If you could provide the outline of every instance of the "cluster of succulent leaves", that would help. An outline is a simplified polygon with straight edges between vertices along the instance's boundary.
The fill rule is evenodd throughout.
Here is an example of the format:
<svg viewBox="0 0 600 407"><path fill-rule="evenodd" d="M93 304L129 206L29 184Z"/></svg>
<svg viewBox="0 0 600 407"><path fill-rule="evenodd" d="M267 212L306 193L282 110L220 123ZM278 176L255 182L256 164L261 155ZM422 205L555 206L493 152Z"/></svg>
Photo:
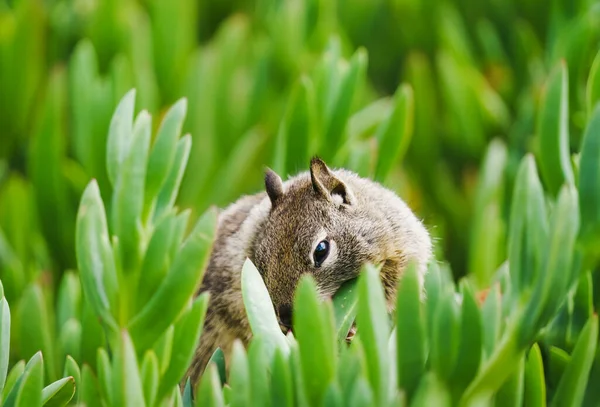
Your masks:
<svg viewBox="0 0 600 407"><path fill-rule="evenodd" d="M3 405L310 405L597 405L600 395L593 384L600 381L600 351L598 344L600 205L600 118L596 104L600 98L599 7L589 0L479 2L467 0L368 2L353 0L162 1L0 0L0 281L0 380ZM178 386L197 344L209 297L193 298L211 245L217 216L209 206L227 204L241 194L260 190L265 162L284 176L306 168L310 156L317 153L333 166L344 166L396 188L425 220L436 239L438 264L432 264L425 282L426 297L420 302L413 270L400 282L397 312L387 319L375 270L367 265L360 280L344 287L332 304L318 302L310 277L298 289L294 337L283 337L278 328L264 287L250 262L243 267L244 292L255 337L248 350L236 345L228 375L217 354L197 388ZM355 316L359 332L349 346L343 340ZM481 305L477 293L491 287Z"/></svg>

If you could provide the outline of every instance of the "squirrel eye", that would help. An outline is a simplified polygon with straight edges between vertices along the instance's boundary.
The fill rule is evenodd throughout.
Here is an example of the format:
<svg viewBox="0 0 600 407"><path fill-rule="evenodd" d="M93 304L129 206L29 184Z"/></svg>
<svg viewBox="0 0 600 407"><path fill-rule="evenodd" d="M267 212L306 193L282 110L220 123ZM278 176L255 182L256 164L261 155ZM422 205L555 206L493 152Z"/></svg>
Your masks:
<svg viewBox="0 0 600 407"><path fill-rule="evenodd" d="M314 262L316 267L319 267L327 257L329 253L329 242L325 240L319 242L315 249L314 253L313 254Z"/></svg>

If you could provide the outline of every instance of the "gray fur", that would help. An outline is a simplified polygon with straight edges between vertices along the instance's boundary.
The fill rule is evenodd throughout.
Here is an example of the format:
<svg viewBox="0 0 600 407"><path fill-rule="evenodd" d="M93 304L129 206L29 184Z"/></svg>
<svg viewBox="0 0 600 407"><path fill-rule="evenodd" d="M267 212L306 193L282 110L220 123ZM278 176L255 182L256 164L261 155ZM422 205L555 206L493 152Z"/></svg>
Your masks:
<svg viewBox="0 0 600 407"><path fill-rule="evenodd" d="M192 363L187 373L195 384L216 347L221 347L228 359L234 339L239 338L246 345L252 336L242 301L240 278L242 266L248 256L261 273L277 311L280 307L292 304L294 291L301 276L305 273L312 273L323 298L331 297L344 282L355 277L364 263L383 264L381 275L389 311L394 309L397 283L408 261L416 261L422 281L432 254L431 240L426 229L409 208L395 193L370 180L362 178L347 170L331 170L319 159L312 159L309 171L300 174L280 184L281 178L268 169L264 180L267 192L243 197L220 213L216 239L206 273L199 292L210 292L210 301L203 333ZM313 249L324 236L330 239L330 254L320 267L316 268L312 259Z"/></svg>

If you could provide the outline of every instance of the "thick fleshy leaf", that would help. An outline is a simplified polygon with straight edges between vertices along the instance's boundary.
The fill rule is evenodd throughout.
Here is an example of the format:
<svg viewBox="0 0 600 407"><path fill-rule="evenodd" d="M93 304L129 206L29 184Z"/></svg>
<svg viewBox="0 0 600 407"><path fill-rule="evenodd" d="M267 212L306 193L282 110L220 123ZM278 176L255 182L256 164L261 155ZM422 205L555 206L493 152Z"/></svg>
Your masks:
<svg viewBox="0 0 600 407"><path fill-rule="evenodd" d="M170 356L167 370L162 374L158 396L159 400L169 393L171 388L179 382L185 373L190 364L197 346L199 342L209 301L209 297L207 293L203 293L194 300L191 308L182 315L175 325L173 336L172 351Z"/></svg>
<svg viewBox="0 0 600 407"><path fill-rule="evenodd" d="M0 395L4 389L7 379L10 351L10 343L11 321L10 310L9 305L3 295L0 301Z"/></svg>
<svg viewBox="0 0 600 407"><path fill-rule="evenodd" d="M84 191L78 213L76 239L77 258L81 281L86 301L90 302L94 311L102 320L106 324L116 331L116 322L111 312L115 312L116 294L118 289L115 262L109 237L104 205L101 198L97 183L93 179Z"/></svg>
<svg viewBox="0 0 600 407"><path fill-rule="evenodd" d="M344 342L356 318L358 300L357 283L357 279L353 279L343 284L334 295L332 302L333 302L334 316L336 325L337 339L340 342Z"/></svg>
<svg viewBox="0 0 600 407"><path fill-rule="evenodd" d="M114 186L112 199L111 216L111 231L118 239L121 264L124 275L131 274L138 267L141 245L142 214L144 199L144 186L146 174L151 133L151 117L148 112L142 111L135 120L130 148L122 161ZM137 284L137 280L132 283Z"/></svg>
<svg viewBox="0 0 600 407"><path fill-rule="evenodd" d="M287 358L280 349L277 349L274 356L273 365L271 369L271 397L273 406L290 407L294 406L292 381L290 369L290 365Z"/></svg>
<svg viewBox="0 0 600 407"><path fill-rule="evenodd" d="M413 400L410 405L416 407L422 407L437 406L442 407L446 406L449 407L452 405L450 393L442 381L438 379L433 372L429 372L422 379L417 389Z"/></svg>
<svg viewBox="0 0 600 407"><path fill-rule="evenodd" d="M548 190L553 196L557 195L563 183L574 184L573 171L570 160L568 118L569 111L568 88L568 78L566 62L562 61L552 72L548 80L542 100L537 123L538 148L540 173Z"/></svg>
<svg viewBox="0 0 600 407"><path fill-rule="evenodd" d="M231 367L229 379L229 384L232 390L229 405L232 407L243 407L247 405L251 399L251 395L249 367L246 352L240 340L235 340L232 348Z"/></svg>
<svg viewBox="0 0 600 407"><path fill-rule="evenodd" d="M137 350L145 349L152 345L176 319L197 290L203 276L216 229L216 211L208 210L199 220L191 233L182 246L169 272L156 292L145 306L130 322L129 329Z"/></svg>
<svg viewBox="0 0 600 407"><path fill-rule="evenodd" d="M41 352L38 352L28 361L22 375L19 377L4 401L2 406L13 407L42 407L42 393L44 376L43 367L43 361Z"/></svg>
<svg viewBox="0 0 600 407"><path fill-rule="evenodd" d="M78 391L79 395L79 403L83 403L87 407L102 407L101 398L101 394L99 390L98 383L94 375L89 366L84 364L81 371L81 386Z"/></svg>
<svg viewBox="0 0 600 407"><path fill-rule="evenodd" d="M473 291L467 280L463 280L460 287L461 289L462 299L460 319L460 343L458 347L457 362L451 380L453 394L462 393L475 376L479 368L482 359L483 349L483 339L481 313L477 303L475 299Z"/></svg>
<svg viewBox="0 0 600 407"><path fill-rule="evenodd" d="M71 356L67 356L65 363L63 376L68 377L70 376L73 377L75 386L74 393L71 399L77 401L79 396L78 392L81 385L81 371L75 360Z"/></svg>
<svg viewBox="0 0 600 407"><path fill-rule="evenodd" d="M579 166L579 182L578 187L582 229L581 234L588 244L590 250L596 250L595 255L600 255L600 250L597 249L597 243L600 239L600 104L597 104L592 112L591 117L587 124L583 138Z"/></svg>
<svg viewBox="0 0 600 407"><path fill-rule="evenodd" d="M111 119L107 144L107 162L106 166L110 182L114 186L117 181L121 168L122 163L129 152L132 139L132 127L136 92L133 88L121 99Z"/></svg>
<svg viewBox="0 0 600 407"><path fill-rule="evenodd" d="M378 128L376 135L379 144L378 149L378 158L375 173L375 178L381 181L385 181L393 167L399 163L407 150L411 140L413 128L414 100L412 87L407 84L401 84L396 91L394 98L394 108L386 120Z"/></svg>
<svg viewBox="0 0 600 407"><path fill-rule="evenodd" d="M115 392L112 390L113 384L113 373L109 356L105 348L98 348L97 353L97 372L98 380L97 380L99 391L105 399L107 399L110 403L114 403L114 396Z"/></svg>
<svg viewBox="0 0 600 407"><path fill-rule="evenodd" d="M592 115L596 105L600 99L600 50L596 55L592 64L587 82L586 91L586 99L587 111L588 117Z"/></svg>
<svg viewBox="0 0 600 407"><path fill-rule="evenodd" d="M224 384L226 381L225 357L223 350L219 347L217 347L209 359L208 364L212 364L216 366L219 377L221 384Z"/></svg>
<svg viewBox="0 0 600 407"><path fill-rule="evenodd" d="M583 400L589 373L593 362L597 344L598 332L598 317L595 313L589 320L581 333L565 371L562 376L552 400L551 405L553 406L580 405Z"/></svg>
<svg viewBox="0 0 600 407"><path fill-rule="evenodd" d="M15 385L22 375L25 369L26 363L24 360L20 360L12 367L7 376L4 388L2 394L2 400L7 400L8 396L12 391Z"/></svg>
<svg viewBox="0 0 600 407"><path fill-rule="evenodd" d="M522 291L530 287L540 272L545 254L544 250L546 242L548 230L544 193L537 174L535 162L532 155L526 155L521 161L518 171L511 204L509 235L508 254L510 267L511 285L512 294L515 302L520 295Z"/></svg>
<svg viewBox="0 0 600 407"><path fill-rule="evenodd" d="M75 381L73 377L65 377L45 387L42 392L42 404L46 407L59 407L66 406L73 397L75 393Z"/></svg>
<svg viewBox="0 0 600 407"><path fill-rule="evenodd" d="M252 331L255 336L260 336L266 342L265 346L269 353L269 360L273 353L276 346L288 352L289 346L285 337L280 328L270 296L262 278L260 274L250 259L246 259L242 269L241 283L243 299L248 318Z"/></svg>
<svg viewBox="0 0 600 407"><path fill-rule="evenodd" d="M398 388L403 389L410 397L414 392L425 369L427 339L425 329L426 329L425 312L422 301L422 289L420 285L418 271L414 264L410 264L399 283L396 310L396 348Z"/></svg>
<svg viewBox="0 0 600 407"><path fill-rule="evenodd" d="M544 369L542 357L539 345L536 343L531 348L527 357L524 375L524 398L523 396L524 405L534 407L544 407L547 405L546 400L546 387Z"/></svg>
<svg viewBox="0 0 600 407"><path fill-rule="evenodd" d="M120 335L120 340L116 347L112 363L112 382L113 402L117 405L133 405L142 407L146 405L144 398L142 383L134 346L128 332L124 329Z"/></svg>
<svg viewBox="0 0 600 407"><path fill-rule="evenodd" d="M456 302L454 294L449 292L444 295L438 303L435 320L434 330L430 336L431 344L431 351L430 355L432 366L438 378L448 383L453 379L452 375L456 367L458 360L457 360L461 338L460 313L459 307Z"/></svg>
<svg viewBox="0 0 600 407"><path fill-rule="evenodd" d="M494 399L496 406L508 406L521 407L523 404L523 394L524 390L523 385L525 362L523 357L519 362L515 371L510 375L508 379L498 391Z"/></svg>
<svg viewBox="0 0 600 407"><path fill-rule="evenodd" d="M389 383L389 365L390 361L387 356L387 343L390 330L384 294L380 279L379 268L367 264L360 273L358 286L359 294L359 305L357 317L357 327L366 354L368 377L376 404L383 405L387 403Z"/></svg>
<svg viewBox="0 0 600 407"><path fill-rule="evenodd" d="M318 404L322 402L327 387L335 376L336 368L336 361L335 356L337 347L331 322L333 315L328 318L331 308L322 303L318 295L315 280L309 275L305 275L299 282L294 299L293 310L293 331L299 347L301 360L302 378L305 390L311 404Z"/></svg>
<svg viewBox="0 0 600 407"><path fill-rule="evenodd" d="M192 139L190 135L186 133L177 143L177 147L174 160L169 173L162 185L157 198L154 216L154 220L158 219L167 211L171 209L176 200L183 177L187 165L192 143Z"/></svg>
<svg viewBox="0 0 600 407"><path fill-rule="evenodd" d="M187 113L187 99L183 98L173 105L166 113L161 123L148 160L148 167L146 175L145 191L145 195L147 203L155 197L165 181L174 162L177 146L177 142L180 136L184 120Z"/></svg>
<svg viewBox="0 0 600 407"><path fill-rule="evenodd" d="M196 401L195 403L196 407L217 407L224 406L223 396L217 370L216 365L210 364L207 368L206 372L202 375L196 394Z"/></svg>
<svg viewBox="0 0 600 407"><path fill-rule="evenodd" d="M147 406L153 406L157 398L156 398L158 390L159 380L159 366L157 357L153 350L150 350L145 353L141 368L141 377L145 401Z"/></svg>

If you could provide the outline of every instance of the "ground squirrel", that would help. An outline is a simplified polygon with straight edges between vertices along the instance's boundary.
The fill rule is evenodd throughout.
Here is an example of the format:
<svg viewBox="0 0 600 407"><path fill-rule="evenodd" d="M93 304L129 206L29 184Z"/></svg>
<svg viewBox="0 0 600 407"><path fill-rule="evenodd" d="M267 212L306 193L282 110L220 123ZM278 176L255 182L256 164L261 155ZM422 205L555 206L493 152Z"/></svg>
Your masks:
<svg viewBox="0 0 600 407"><path fill-rule="evenodd" d="M375 182L361 177L347 170L331 170L320 158L313 158L310 163L310 170L296 175L285 182L272 170L266 169L264 191L255 195L243 197L225 209L219 216L217 233L206 273L198 293L209 292L210 298L206 319L200 342L186 376L195 384L215 349L219 347L224 351L227 361L234 339L239 338L246 345L252 336L242 299L240 275L243 264L248 257L262 274L283 330L291 326L293 295L301 274L312 273L322 297L331 297L344 282L356 277L362 265L368 262L382 265L381 277L389 310L394 308L397 283L408 261L416 261L422 279L432 254L432 244L427 230L405 203L395 193Z"/></svg>

